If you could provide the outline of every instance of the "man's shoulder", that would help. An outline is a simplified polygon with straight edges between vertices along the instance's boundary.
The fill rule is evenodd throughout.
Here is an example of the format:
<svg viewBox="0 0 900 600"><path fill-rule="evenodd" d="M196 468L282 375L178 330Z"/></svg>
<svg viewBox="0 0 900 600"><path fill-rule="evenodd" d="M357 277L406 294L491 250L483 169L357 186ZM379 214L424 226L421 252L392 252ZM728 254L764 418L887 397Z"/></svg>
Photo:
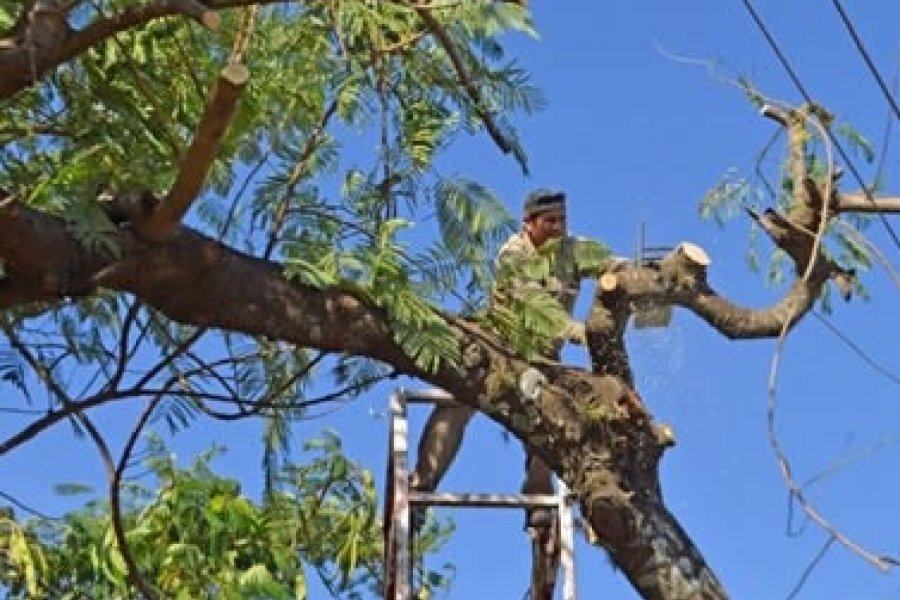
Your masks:
<svg viewBox="0 0 900 600"><path fill-rule="evenodd" d="M514 253L518 254L525 253L530 253L534 251L534 248L527 236L524 232L518 232L513 234L503 243L498 252L499 256L510 253Z"/></svg>

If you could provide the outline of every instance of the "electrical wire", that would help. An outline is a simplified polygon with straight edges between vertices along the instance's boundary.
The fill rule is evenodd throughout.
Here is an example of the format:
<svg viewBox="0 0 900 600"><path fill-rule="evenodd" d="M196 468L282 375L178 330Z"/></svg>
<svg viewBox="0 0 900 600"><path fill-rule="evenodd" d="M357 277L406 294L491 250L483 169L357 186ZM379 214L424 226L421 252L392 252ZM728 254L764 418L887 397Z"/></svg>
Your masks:
<svg viewBox="0 0 900 600"><path fill-rule="evenodd" d="M900 107L894 97L863 44L856 29L839 0L832 0L832 4L839 15L844 25L863 59L889 104L895 116L900 120Z"/></svg>
<svg viewBox="0 0 900 600"><path fill-rule="evenodd" d="M815 104L812 98L776 41L749 0L741 0L749 14L792 81L807 103ZM871 194L867 185L846 151L836 138L829 128L825 130L834 148L838 151L847 168L859 185L866 197L873 205L877 204ZM896 247L900 250L900 239L884 214L879 212L878 217Z"/></svg>
<svg viewBox="0 0 900 600"><path fill-rule="evenodd" d="M900 377L871 357L859 344L855 342L821 313L814 311L812 314L819 320L821 324L846 345L851 350L857 355L859 359L888 380L897 385L900 385Z"/></svg>

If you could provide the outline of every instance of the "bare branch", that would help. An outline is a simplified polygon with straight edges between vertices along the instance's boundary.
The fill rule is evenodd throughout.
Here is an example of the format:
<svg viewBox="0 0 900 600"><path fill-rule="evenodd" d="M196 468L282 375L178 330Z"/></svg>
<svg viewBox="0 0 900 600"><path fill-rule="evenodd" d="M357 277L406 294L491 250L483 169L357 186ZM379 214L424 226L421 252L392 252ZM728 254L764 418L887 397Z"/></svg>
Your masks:
<svg viewBox="0 0 900 600"><path fill-rule="evenodd" d="M230 63L222 71L212 93L211 99L202 117L193 141L182 162L175 183L164 200L157 205L148 219L133 223L140 236L146 240L158 242L171 238L176 232L181 220L200 192L215 158L215 153L231 119L241 94L249 78L249 71L242 64Z"/></svg>
<svg viewBox="0 0 900 600"><path fill-rule="evenodd" d="M856 192L837 195L832 208L836 213L867 213L872 214L877 213L886 214L891 213L896 214L900 213L900 197L874 197L867 193L861 192Z"/></svg>
<svg viewBox="0 0 900 600"><path fill-rule="evenodd" d="M128 578L146 600L156 600L157 595L141 573L136 560L130 550L122 519L118 472L114 459L107 443L90 419L85 414L79 414L78 418L97 447L107 472L110 498L111 521L118 549L125 563Z"/></svg>

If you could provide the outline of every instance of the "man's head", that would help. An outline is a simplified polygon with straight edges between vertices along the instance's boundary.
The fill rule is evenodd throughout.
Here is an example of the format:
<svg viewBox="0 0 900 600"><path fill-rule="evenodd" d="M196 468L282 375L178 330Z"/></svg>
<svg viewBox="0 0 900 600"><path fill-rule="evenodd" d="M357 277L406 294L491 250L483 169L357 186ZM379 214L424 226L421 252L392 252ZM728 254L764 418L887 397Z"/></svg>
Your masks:
<svg viewBox="0 0 900 600"><path fill-rule="evenodd" d="M523 206L523 229L535 247L539 247L549 240L563 236L566 232L566 217L565 194L561 192L544 189L539 189L528 195Z"/></svg>

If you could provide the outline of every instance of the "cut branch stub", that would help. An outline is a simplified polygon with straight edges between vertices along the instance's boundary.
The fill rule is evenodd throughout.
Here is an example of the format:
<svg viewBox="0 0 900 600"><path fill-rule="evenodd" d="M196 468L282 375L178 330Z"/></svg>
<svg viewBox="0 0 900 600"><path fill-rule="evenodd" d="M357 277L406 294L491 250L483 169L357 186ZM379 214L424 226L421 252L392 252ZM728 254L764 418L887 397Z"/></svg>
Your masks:
<svg viewBox="0 0 900 600"><path fill-rule="evenodd" d="M618 275L612 272L602 274L598 282L595 300L585 324L586 340L594 373L618 376L629 385L633 385L633 376L624 340L624 334L631 312L630 300L620 284Z"/></svg>
<svg viewBox="0 0 900 600"><path fill-rule="evenodd" d="M219 14L209 8L197 0L167 0L174 7L176 11L184 14L192 18L211 31L217 31L222 23Z"/></svg>
<svg viewBox="0 0 900 600"><path fill-rule="evenodd" d="M191 145L182 161L178 175L169 193L146 220L133 223L135 230L142 239L154 242L164 241L174 236L182 219L200 192L214 161L217 148L227 129L241 94L249 78L249 70L243 65L231 62L221 72Z"/></svg>
<svg viewBox="0 0 900 600"><path fill-rule="evenodd" d="M682 242L674 251L675 255L681 260L685 261L689 264L704 268L709 266L712 263L710 258L703 248L698 245L691 242Z"/></svg>
<svg viewBox="0 0 900 600"><path fill-rule="evenodd" d="M696 244L689 242L682 242L659 262L659 269L664 288L668 291L681 293L696 290L705 285L707 267L711 264L711 260L703 248Z"/></svg>

